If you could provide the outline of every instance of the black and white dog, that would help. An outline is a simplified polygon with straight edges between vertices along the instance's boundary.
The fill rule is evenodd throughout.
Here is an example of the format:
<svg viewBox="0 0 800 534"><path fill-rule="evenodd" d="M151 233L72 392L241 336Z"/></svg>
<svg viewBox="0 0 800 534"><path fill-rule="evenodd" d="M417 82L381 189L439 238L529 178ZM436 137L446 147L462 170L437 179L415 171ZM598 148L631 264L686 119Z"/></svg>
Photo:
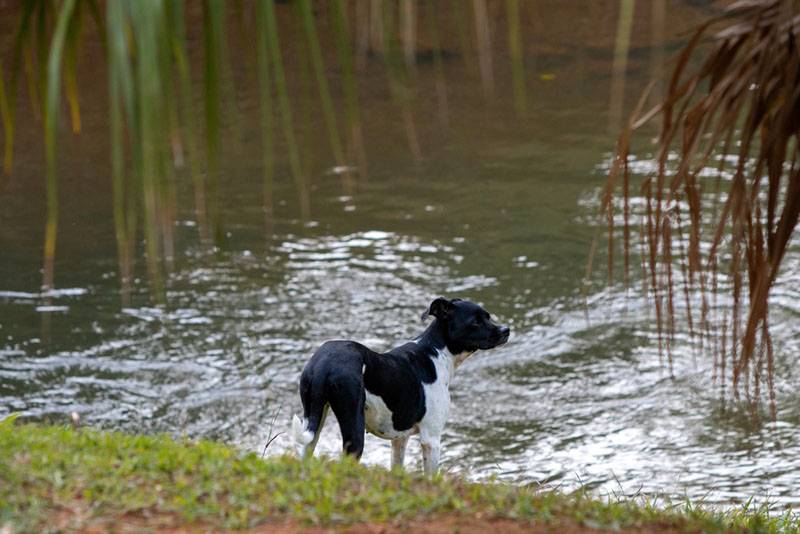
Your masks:
<svg viewBox="0 0 800 534"><path fill-rule="evenodd" d="M303 370L299 387L304 413L302 422L295 414L292 425L292 433L302 456L310 456L314 450L329 407L334 411L340 427L344 452L360 458L364 445L365 429L375 435L392 441L392 467L402 466L407 442L410 435L419 433L425 474L433 474L437 471L440 452L440 440L448 415L450 403L449 385L455 369L476 351L490 349L505 343L509 339L510 328L492 323L488 312L478 305L465 300L436 298L422 317L431 315L436 318L419 337L381 355L354 341L327 341L315 352Z"/></svg>

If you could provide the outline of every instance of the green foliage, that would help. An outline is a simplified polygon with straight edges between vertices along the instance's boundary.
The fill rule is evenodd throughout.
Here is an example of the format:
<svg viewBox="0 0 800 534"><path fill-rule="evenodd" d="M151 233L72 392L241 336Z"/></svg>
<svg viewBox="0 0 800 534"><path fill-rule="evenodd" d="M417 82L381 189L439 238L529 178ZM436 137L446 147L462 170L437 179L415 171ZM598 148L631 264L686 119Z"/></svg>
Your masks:
<svg viewBox="0 0 800 534"><path fill-rule="evenodd" d="M322 525L430 518L445 514L467 516L478 514L546 524L565 522L603 528L654 526L704 532L750 531L755 532L797 532L800 524L795 516L773 514L766 508L745 508L724 514L709 511L688 501L664 508L649 502L593 499L582 491L569 495L495 483L476 484L449 477L424 478L420 475L363 466L349 459L333 460L317 458L302 462L287 456L261 460L256 454L239 451L214 442L178 440L165 436L141 436L59 426L18 425L10 418L0 422L0 526L7 523L20 530L60 529L107 525L123 517L163 517L173 522L192 522L219 528L244 528L267 522L291 520Z"/></svg>
<svg viewBox="0 0 800 534"><path fill-rule="evenodd" d="M45 262L43 288L51 288L53 284L53 264L55 255L58 209L56 171L56 142L59 111L59 88L61 77L64 48L68 46L67 33L75 6L75 0L66 0L59 13L56 26L51 44L51 50L47 64L47 89L45 103L45 150L47 163L46 180L46 195L47 217L45 235L44 258ZM72 39L76 38L73 33Z"/></svg>
<svg viewBox="0 0 800 534"><path fill-rule="evenodd" d="M3 174L12 173L18 87L26 87L33 119L43 123L47 165L45 189L47 212L44 249L43 287L53 287L59 215L58 143L66 132L59 120L60 108L66 104L73 134L81 132L81 47L86 33L100 36L104 54L84 56L91 61L105 61L108 73L110 152L114 223L123 305L129 303L137 256L143 258L153 300L163 301L175 255L174 221L179 208L177 192L184 165L194 191L194 208L200 241L205 246L223 241L220 200L224 133L229 127L243 137L228 50L229 19L224 0L203 0L202 24L191 24L193 49L202 52L202 64L188 50L187 17L194 17L190 2L174 0L98 2L94 0L30 0L20 3L17 26L0 70L0 119L4 136ZM364 18L352 20L348 2L336 0L326 10L307 0L278 8L274 0L237 4L240 18L249 11L255 22L249 30L246 24L235 30L254 42L258 73L260 120L263 151L263 183L267 233L271 227L273 183L283 171L274 159L284 150L299 199L300 217L311 216L311 136L316 105L326 127L331 153L347 195L355 194L359 179L366 179L368 162L359 107L358 87L367 55L382 59L393 99L401 116L411 152L418 161L422 157L412 106L417 90L414 76L416 8L407 1L404 17L397 17L388 3L370 1ZM437 94L446 117L446 94L437 20L430 16L427 29L436 37ZM351 35L368 35L371 48L352 47ZM462 3L453 4L461 29L466 29ZM202 101L194 103L194 80L202 97ZM324 51L334 44L335 56ZM402 44L396 34L404 27ZM298 86L308 93L293 94Z"/></svg>
<svg viewBox="0 0 800 534"><path fill-rule="evenodd" d="M290 166L298 191L301 212L304 218L310 214L310 204L308 184L302 167L299 148L296 140L294 123L288 94L288 90L284 68L275 9L273 2L263 2L258 4L257 22L260 33L265 33L267 37L266 44L269 60L274 71L273 76L278 99L278 106L282 121Z"/></svg>

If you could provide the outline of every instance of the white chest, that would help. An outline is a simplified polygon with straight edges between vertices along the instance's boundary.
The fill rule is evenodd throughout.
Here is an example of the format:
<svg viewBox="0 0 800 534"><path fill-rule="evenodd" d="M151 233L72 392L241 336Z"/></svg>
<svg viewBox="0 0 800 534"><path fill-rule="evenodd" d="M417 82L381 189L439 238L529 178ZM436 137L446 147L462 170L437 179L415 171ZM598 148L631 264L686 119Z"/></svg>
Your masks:
<svg viewBox="0 0 800 534"><path fill-rule="evenodd" d="M437 378L432 384L423 384L423 389L425 394L426 412L419 424L420 435L439 435L444 428L449 414L450 402L449 384L454 371L454 357L444 348L434 360Z"/></svg>

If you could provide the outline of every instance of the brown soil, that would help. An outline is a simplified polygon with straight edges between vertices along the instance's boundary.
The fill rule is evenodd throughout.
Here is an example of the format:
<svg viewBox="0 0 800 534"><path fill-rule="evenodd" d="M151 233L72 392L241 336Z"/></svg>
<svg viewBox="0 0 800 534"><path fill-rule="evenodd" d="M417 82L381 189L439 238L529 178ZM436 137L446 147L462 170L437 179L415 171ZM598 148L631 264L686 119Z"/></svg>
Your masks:
<svg viewBox="0 0 800 534"><path fill-rule="evenodd" d="M328 527L308 527L290 523L271 525L263 525L250 531L258 534L267 533L287 534L292 533L317 534L329 533L344 534L391 534L404 533L449 534L453 533L466 534L512 534L527 533L542 534L549 533L566 534L617 533L654 533L663 534L676 531L672 529L655 526L632 529L604 530L592 528L568 521L557 521L547 524L513 520L509 519L456 516L441 516L431 519L383 523L364 523L346 526Z"/></svg>
<svg viewBox="0 0 800 534"><path fill-rule="evenodd" d="M568 520L556 520L548 524L480 516L444 515L423 520L393 521L382 523L362 523L351 525L323 526L309 526L289 520L269 522L243 532L254 534L390 534L405 533L448 534L452 533L467 534L505 534L534 533L583 534L611 532L585 526ZM217 527L200 523L183 524L176 516L165 514L129 515L121 517L102 519L78 526L73 521L61 522L59 530L99 533L112 531L122 533L156 532L167 534L177 534L207 532L224 532ZM617 533L654 533L663 534L677 531L671 528L653 525L641 528L612 530Z"/></svg>

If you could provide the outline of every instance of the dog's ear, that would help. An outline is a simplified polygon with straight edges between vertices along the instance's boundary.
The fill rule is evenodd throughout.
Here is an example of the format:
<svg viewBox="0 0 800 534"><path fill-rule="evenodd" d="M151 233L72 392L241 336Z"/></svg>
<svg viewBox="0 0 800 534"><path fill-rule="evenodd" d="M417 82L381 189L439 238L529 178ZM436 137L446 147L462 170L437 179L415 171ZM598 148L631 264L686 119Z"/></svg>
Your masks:
<svg viewBox="0 0 800 534"><path fill-rule="evenodd" d="M442 297L439 297L434 300L423 314L422 317L423 322L427 316L431 315L439 319L444 319L452 309L453 305L452 302Z"/></svg>

